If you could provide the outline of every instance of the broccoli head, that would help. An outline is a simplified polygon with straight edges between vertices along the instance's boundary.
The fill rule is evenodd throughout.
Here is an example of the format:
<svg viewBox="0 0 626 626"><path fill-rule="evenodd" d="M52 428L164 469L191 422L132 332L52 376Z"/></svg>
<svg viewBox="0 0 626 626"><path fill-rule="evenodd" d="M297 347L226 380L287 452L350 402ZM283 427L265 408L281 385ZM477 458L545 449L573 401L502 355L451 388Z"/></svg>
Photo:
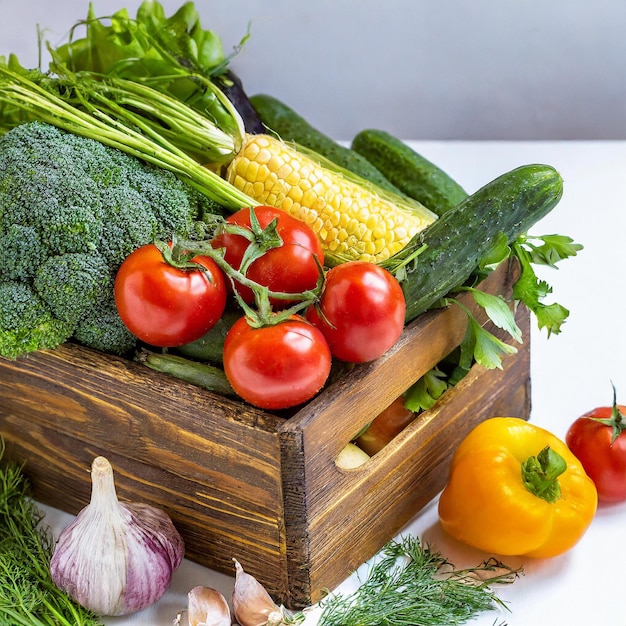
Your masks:
<svg viewBox="0 0 626 626"><path fill-rule="evenodd" d="M44 252L39 233L34 227L17 224L10 224L0 235L0 250L3 258L0 267L0 281L27 280L32 277L33 269L39 266L45 259Z"/></svg>
<svg viewBox="0 0 626 626"><path fill-rule="evenodd" d="M3 258L0 268L0 281L13 285L2 301L0 356L11 357L40 348L50 348L72 336L87 345L119 354L121 347L133 348L128 334L120 333L113 298L114 277L121 263L133 250L156 239L169 239L175 233L188 237L197 237L199 223L207 213L219 212L219 207L174 174L92 139L81 137L41 122L30 122L16 127L0 137L0 248ZM34 314L9 318L8 309L13 305L17 311L25 306L24 293L30 294L39 304L39 317ZM103 329L96 332L97 320L113 324L110 334ZM44 338L41 323L51 325L54 332Z"/></svg>

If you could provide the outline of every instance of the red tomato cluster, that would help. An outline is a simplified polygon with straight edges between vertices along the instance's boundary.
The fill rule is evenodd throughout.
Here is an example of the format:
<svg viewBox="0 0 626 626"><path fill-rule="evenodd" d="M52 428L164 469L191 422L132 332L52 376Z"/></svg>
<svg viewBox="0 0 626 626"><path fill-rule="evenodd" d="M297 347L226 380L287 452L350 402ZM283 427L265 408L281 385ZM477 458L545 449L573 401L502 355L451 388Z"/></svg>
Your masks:
<svg viewBox="0 0 626 626"><path fill-rule="evenodd" d="M159 347L179 346L199 339L220 319L227 304L231 280L237 295L247 307L255 303L256 286L266 287L272 294L266 294L277 321L265 319L253 321L244 313L227 334L223 354L224 371L234 390L245 400L258 407L275 410L295 406L312 398L324 385L330 373L332 358L359 364L380 357L396 343L404 328L405 302L401 286L390 272L373 263L353 261L323 271L324 255L317 236L308 225L273 207L256 207L253 212L243 208L225 221L236 228L224 229L211 242L213 253L223 255L229 279L209 253L195 256L192 260L197 266L174 267L154 244L144 246L131 254L120 267L115 282L115 298L121 319L142 342ZM318 294L305 311L292 314L289 307L301 300L303 292ZM267 250L265 238L278 234L279 244L269 242ZM252 286L243 284L243 279L254 281Z"/></svg>

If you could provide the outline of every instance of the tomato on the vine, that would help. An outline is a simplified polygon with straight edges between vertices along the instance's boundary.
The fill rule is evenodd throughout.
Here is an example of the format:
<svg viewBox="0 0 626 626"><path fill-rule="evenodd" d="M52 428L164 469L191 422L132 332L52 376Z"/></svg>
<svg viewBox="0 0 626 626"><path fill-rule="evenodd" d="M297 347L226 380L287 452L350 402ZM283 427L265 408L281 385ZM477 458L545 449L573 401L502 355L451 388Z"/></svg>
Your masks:
<svg viewBox="0 0 626 626"><path fill-rule="evenodd" d="M227 293L225 278L221 270L209 256L196 256L190 261L197 266L181 268L171 264L155 244L147 244L135 250L123 261L116 275L114 286L115 301L120 317L129 330L141 341L157 347L173 347L189 343L202 337L220 318L226 305Z"/></svg>
<svg viewBox="0 0 626 626"><path fill-rule="evenodd" d="M264 409L283 409L298 405L309 400L322 388L328 377L331 365L331 354L325 339L318 329L299 316L293 315L276 324L256 327L251 326L245 317L240 318L229 331L225 339L223 357L224 371L235 392L249 403Z"/></svg>
<svg viewBox="0 0 626 626"><path fill-rule="evenodd" d="M573 422L566 435L566 443L575 456L579 459L586 472L596 485L599 499L606 502L626 501L626 406L618 405L614 399L613 406L598 407L584 414Z"/></svg>
<svg viewBox="0 0 626 626"><path fill-rule="evenodd" d="M371 361L381 356L397 342L404 328L406 305L401 285L390 272L373 263L362 261L349 261L331 268L326 275L325 284L319 303L307 310L306 317L321 330L328 342L333 356L344 361L356 363Z"/></svg>
<svg viewBox="0 0 626 626"><path fill-rule="evenodd" d="M258 206L253 209L260 229L265 229L276 219L276 232L282 241L282 245L268 249L248 266L244 273L246 277L266 287L271 291L297 294L315 288L324 262L324 254L318 237L311 227L280 209L268 206ZM234 269L240 269L242 262L251 242L246 236L229 232L222 232L213 239L212 244L215 248L225 248L224 258ZM228 217L226 223L246 228L252 237L254 233L251 222L250 208L243 208ZM254 303L254 295L251 289L246 286L238 284L236 290L246 303ZM293 300L270 298L270 302L275 309L281 309L293 303ZM263 239L263 234L257 234Z"/></svg>

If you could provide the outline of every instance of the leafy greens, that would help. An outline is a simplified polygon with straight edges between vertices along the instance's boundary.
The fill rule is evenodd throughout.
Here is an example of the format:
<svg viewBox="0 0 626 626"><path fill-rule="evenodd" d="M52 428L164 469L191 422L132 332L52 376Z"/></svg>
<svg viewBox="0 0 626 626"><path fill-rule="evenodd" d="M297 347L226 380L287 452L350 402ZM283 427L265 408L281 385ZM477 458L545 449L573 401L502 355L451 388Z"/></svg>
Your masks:
<svg viewBox="0 0 626 626"><path fill-rule="evenodd" d="M538 278L534 266L557 268L557 263L567 258L575 256L584 247L567 236L554 234L541 236L522 235L509 246L504 235L497 241L489 255L484 258L467 285L460 286L444 299L444 304L455 304L463 308L469 318L465 336L461 346L443 362L425 374L404 394L406 407L417 413L430 408L444 392L452 387L468 373L474 362L490 369L502 367L502 357L516 352L516 347L501 340L481 325L466 307L454 297L458 292L469 291L478 305L485 311L489 320L512 337L515 342L521 343L523 339L512 309L502 296L485 293L473 287L500 263L509 258L515 258L520 266L520 275L513 287L512 300L524 303L536 318L538 328L547 330L548 336L559 333L569 314L568 309L558 303L545 304L544 300L552 291L552 287L544 280Z"/></svg>

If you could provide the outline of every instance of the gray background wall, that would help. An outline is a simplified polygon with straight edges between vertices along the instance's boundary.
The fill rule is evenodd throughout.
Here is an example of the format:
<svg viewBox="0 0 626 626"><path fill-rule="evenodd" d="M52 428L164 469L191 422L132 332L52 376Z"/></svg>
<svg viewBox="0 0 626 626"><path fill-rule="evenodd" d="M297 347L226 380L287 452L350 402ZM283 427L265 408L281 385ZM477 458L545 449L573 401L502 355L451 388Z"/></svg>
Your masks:
<svg viewBox="0 0 626 626"><path fill-rule="evenodd" d="M626 139L626 2L620 0L243 0L195 0L204 25L220 34L227 52L240 41L250 25L251 38L232 64L250 93L269 92L289 104L320 129L338 139L347 140L364 127L377 127L409 139ZM46 29L47 39L54 44L62 42L71 24L87 15L88 0L0 0L0 55L15 51L25 65L37 65L37 24ZM106 15L125 6L134 16L139 0L93 0L97 15ZM169 16L183 1L162 0Z"/></svg>

